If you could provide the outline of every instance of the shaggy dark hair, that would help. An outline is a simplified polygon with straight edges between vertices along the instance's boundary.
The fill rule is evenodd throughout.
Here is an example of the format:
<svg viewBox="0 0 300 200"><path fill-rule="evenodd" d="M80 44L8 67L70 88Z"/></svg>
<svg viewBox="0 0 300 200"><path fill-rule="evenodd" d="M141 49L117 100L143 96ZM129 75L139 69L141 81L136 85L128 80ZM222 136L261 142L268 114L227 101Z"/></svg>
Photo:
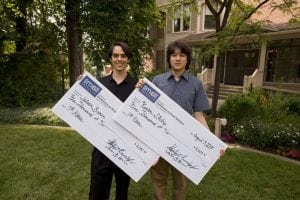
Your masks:
<svg viewBox="0 0 300 200"><path fill-rule="evenodd" d="M187 56L187 63L185 67L186 70L189 69L190 61L191 63L191 57L192 51L190 47L185 43L180 41L177 41L170 43L167 48L167 63L168 61L169 68L171 68L170 61L171 54L175 53L175 50L178 49Z"/></svg>

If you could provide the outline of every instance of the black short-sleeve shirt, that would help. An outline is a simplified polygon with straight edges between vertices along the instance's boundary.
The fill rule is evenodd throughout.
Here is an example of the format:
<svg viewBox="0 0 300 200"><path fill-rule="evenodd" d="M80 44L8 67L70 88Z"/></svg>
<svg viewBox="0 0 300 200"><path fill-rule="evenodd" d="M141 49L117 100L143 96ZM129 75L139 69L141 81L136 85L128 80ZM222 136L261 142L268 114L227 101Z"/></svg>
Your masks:
<svg viewBox="0 0 300 200"><path fill-rule="evenodd" d="M134 89L137 82L137 80L133 78L132 78L128 73L126 77L121 83L117 84L117 83L113 78L111 73L110 75L100 78L99 81L109 90L123 102L124 102Z"/></svg>

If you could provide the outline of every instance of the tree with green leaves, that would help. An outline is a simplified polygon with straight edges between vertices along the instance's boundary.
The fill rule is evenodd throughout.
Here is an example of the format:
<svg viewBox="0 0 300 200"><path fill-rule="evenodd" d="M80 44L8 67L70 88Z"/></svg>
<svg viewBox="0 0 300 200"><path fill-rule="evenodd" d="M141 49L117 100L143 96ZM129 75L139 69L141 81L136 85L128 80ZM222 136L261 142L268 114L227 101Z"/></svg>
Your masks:
<svg viewBox="0 0 300 200"><path fill-rule="evenodd" d="M298 20L299 16L298 14L299 10L293 8L293 5L297 4L297 1L293 0L256 0L252 1L230 0L217 1L213 0L206 0L206 4L214 16L216 24L216 39L213 46L213 51L217 57L216 73L215 77L214 88L214 93L212 103L212 116L216 118L220 83L221 75L221 67L224 63L225 54L228 50L234 43L235 38L239 34L246 34L253 33L253 29L256 32L260 32L259 28L264 22L258 21L248 21L255 13L259 12L261 8L265 5L270 4L272 9L280 9L284 12L288 12L293 13L291 19L294 22Z"/></svg>
<svg viewBox="0 0 300 200"><path fill-rule="evenodd" d="M47 102L58 98L61 93L59 87L61 66L59 58L59 54L65 51L65 47L64 32L61 25L64 14L61 0L48 1L44 0L31 0L21 1L5 0L0 2L0 10L2 14L0 17L1 24L0 25L0 44L1 48L0 57L0 90L1 94L0 101L0 105L11 106L27 106L36 103Z"/></svg>
<svg viewBox="0 0 300 200"><path fill-rule="evenodd" d="M160 15L154 0L140 1L142 0L123 0L122 2L113 0L100 1L88 0L82 4L82 25L85 32L83 43L84 43L86 53L94 65L100 70L102 70L103 66L109 62L107 52L111 44L116 41L122 41L127 43L132 49L134 55L130 62L130 71L133 76L138 77L142 64L144 56L151 53L152 42L148 36L148 28L151 24L160 21Z"/></svg>
<svg viewBox="0 0 300 200"><path fill-rule="evenodd" d="M213 15L215 20L215 39L210 41L209 46L204 52L204 56L216 55L217 59L213 98L212 105L212 116L216 118L217 112L217 108L221 75L221 67L224 63L224 55L233 45L237 35L240 35L252 33L257 33L261 32L262 21L249 21L252 16L260 11L262 7L268 4L273 11L277 9L281 10L284 13L288 13L291 17L290 22L295 23L299 21L300 17L300 8L296 6L297 4L297 0L204 0L207 6ZM170 0L170 3L175 6L179 4L187 3L191 3L194 7L196 11L199 11L197 0Z"/></svg>
<svg viewBox="0 0 300 200"><path fill-rule="evenodd" d="M14 87L11 83L17 77L22 76L34 79L34 77L43 74L38 80L42 85L47 83L47 78L44 72L48 71L49 77L51 72L45 69L45 67L52 68L51 73L61 74L62 90L64 92L64 75L69 72L69 80L71 85L75 82L77 77L83 70L83 51L85 51L85 57L100 69L109 61L107 57L107 51L112 42L119 41L124 41L130 45L135 55L131 61L130 70L134 76L138 76L145 55L150 54L152 42L148 36L148 28L151 24L160 20L160 15L154 0L147 1L133 0L127 0L120 2L112 0L105 1L77 0L54 0L50 1L44 0L3 0L0 4L0 10L1 14L0 19L0 46L1 54L0 58L1 62L0 71L5 77L0 80L1 84L1 91L7 94L6 102L11 105L27 105L31 103L27 99L36 99L30 95L37 95L37 90L33 93L29 92L32 85L28 85L29 80L24 81L18 80L20 87L29 87L25 89ZM68 55L69 70L65 70L63 66L65 62L65 55ZM26 91L27 96L25 99L17 96L22 95L20 91ZM51 82L51 84L56 87L56 83ZM39 102L44 98L40 98ZM44 86L42 88L48 88Z"/></svg>
<svg viewBox="0 0 300 200"><path fill-rule="evenodd" d="M27 40L26 35L27 27L26 20L28 7L32 4L32 0L28 0L24 1L20 0L15 1L11 0L4 0L0 5L1 17L0 19L1 23L1 27L0 34L2 41L7 40L13 40L15 41L16 51L20 52L21 51L25 48Z"/></svg>

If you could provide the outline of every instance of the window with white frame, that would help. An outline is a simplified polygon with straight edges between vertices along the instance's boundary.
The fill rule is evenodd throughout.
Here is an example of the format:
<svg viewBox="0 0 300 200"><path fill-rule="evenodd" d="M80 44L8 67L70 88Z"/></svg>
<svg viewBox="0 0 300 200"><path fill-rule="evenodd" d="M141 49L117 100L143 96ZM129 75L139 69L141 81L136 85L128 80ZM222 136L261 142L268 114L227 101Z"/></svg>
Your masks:
<svg viewBox="0 0 300 200"><path fill-rule="evenodd" d="M173 32L177 32L188 31L190 30L190 23L191 15L190 8L190 4L183 4L183 5L176 7L175 6L174 13L173 28Z"/></svg>
<svg viewBox="0 0 300 200"><path fill-rule="evenodd" d="M215 27L215 18L213 14L211 12L207 6L206 4L204 7L204 23L203 21L204 25L204 29L215 29L216 25Z"/></svg>

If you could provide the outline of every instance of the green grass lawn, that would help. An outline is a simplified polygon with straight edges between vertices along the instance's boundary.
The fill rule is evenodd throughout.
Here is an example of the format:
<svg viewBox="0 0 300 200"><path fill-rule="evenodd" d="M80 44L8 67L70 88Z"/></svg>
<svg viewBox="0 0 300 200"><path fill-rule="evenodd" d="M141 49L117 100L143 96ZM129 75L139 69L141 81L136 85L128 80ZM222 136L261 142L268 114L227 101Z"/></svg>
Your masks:
<svg viewBox="0 0 300 200"><path fill-rule="evenodd" d="M0 200L45 200L43 199L59 200L64 199L69 200L82 200L87 199L89 187L90 154L93 147L74 131L68 129L62 128L22 125L0 125ZM188 200L196 200L200 199L211 200L225 200L229 199L238 200L270 200L299 199L300 195L300 165L293 163L262 155L237 149L228 149L224 157L220 159L198 186L190 182L188 186ZM129 200L150 200L152 188L149 173L148 173L136 184L133 180L130 187L129 196ZM114 199L113 194L111 199Z"/></svg>

